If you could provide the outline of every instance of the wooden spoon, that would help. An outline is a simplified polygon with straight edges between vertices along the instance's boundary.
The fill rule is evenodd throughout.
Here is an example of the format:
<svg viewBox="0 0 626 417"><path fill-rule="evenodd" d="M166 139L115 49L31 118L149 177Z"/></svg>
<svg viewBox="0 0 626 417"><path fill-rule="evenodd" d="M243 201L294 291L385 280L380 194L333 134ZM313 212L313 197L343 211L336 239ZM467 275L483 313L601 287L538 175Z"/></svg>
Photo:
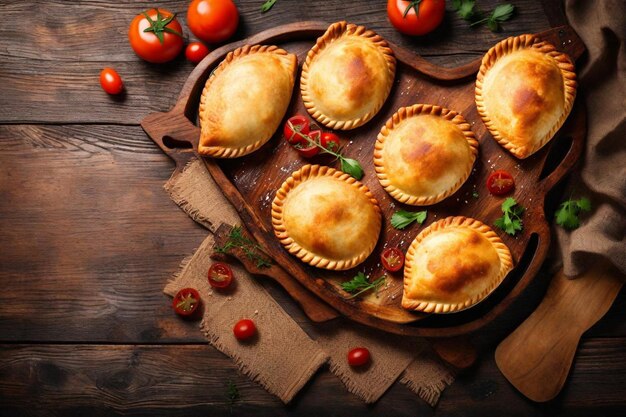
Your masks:
<svg viewBox="0 0 626 417"><path fill-rule="evenodd" d="M496 363L502 373L520 392L533 401L544 402L553 399L562 389L570 369L581 335L601 318L609 309L624 283L624 277L607 263L599 263L587 272L575 279L567 279L561 269L553 279L541 304L516 330L500 343L495 352Z"/></svg>

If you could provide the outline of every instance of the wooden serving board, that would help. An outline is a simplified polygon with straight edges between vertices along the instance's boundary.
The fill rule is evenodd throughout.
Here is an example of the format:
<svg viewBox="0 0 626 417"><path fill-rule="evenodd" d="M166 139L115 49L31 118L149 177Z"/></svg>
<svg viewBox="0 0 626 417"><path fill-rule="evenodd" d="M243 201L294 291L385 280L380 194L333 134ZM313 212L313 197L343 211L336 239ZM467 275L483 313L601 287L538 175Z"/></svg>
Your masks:
<svg viewBox="0 0 626 417"><path fill-rule="evenodd" d="M309 162L337 167L337 163L322 156L306 161L284 141L281 128L268 143L253 154L238 159L221 160L202 157L210 173L237 210L251 233L277 263L303 285L341 313L356 321L394 333L432 337L460 335L478 329L502 313L533 279L545 257L550 243L550 231L544 215L544 200L548 191L572 168L582 151L586 128L586 117L581 102L577 101L567 122L549 144L530 158L518 160L498 145L487 131L477 112L474 100L474 82L481 60L453 69L441 68L428 63L421 56L390 43L398 61L395 82L389 98L378 114L364 126L353 130L335 132L343 139L345 156L359 160L366 172L362 182L369 187L382 207L384 221L378 245L366 261L352 270L340 272L317 269L301 262L286 251L275 237L271 225L271 204L276 191L290 174ZM486 300L465 311L444 315L431 315L409 312L401 308L402 274L388 274L387 285L376 294L351 299L338 285L361 271L373 278L384 274L379 258L383 248L396 246L405 251L418 233L431 223L448 216L461 215L475 218L491 225L500 216L502 199L490 195L484 186L487 177L494 169L505 169L514 175L516 182L515 198L525 208L523 232L514 237L494 228L511 251L516 267ZM440 203L424 208L403 205L392 199L379 184L373 165L373 146L380 129L397 108L418 103L436 104L459 112L468 120L480 143L479 154L472 174L460 190ZM229 52L245 44L275 44L298 56L300 67L316 38L324 33L329 24L316 22L302 22L278 27L216 50L203 60L190 75L175 106L170 112L151 114L142 121L142 127L161 148L176 160L197 149L199 130L196 125L199 96L210 73ZM538 34L575 59L584 52L584 45L571 28L564 26ZM388 220L397 209L428 210L428 217L423 226L415 224L402 231L392 228ZM306 113L297 82L286 117Z"/></svg>

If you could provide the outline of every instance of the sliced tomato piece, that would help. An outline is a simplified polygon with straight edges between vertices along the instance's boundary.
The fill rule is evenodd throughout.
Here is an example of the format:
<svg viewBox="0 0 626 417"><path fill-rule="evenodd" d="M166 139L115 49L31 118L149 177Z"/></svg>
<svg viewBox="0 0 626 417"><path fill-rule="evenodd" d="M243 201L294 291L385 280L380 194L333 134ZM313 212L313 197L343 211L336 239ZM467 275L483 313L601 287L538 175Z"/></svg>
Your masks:
<svg viewBox="0 0 626 417"><path fill-rule="evenodd" d="M303 142L298 142L293 146L299 151L300 155L306 158L311 158L317 155L320 151L319 147L310 143L303 138ZM308 133L308 137L313 141L320 143L320 138L321 132L320 130L316 130Z"/></svg>
<svg viewBox="0 0 626 417"><path fill-rule="evenodd" d="M381 261L384 268L388 271L392 272L396 272L400 270L404 265L405 257L402 251L395 247L384 249L381 255Z"/></svg>
<svg viewBox="0 0 626 417"><path fill-rule="evenodd" d="M233 275L232 270L229 265L219 262L214 262L210 267L208 273L208 281L211 286L215 288L224 288L229 287L232 281Z"/></svg>
<svg viewBox="0 0 626 417"><path fill-rule="evenodd" d="M515 187L515 182L513 176L506 171L502 170L496 170L488 177L487 182L487 187L490 193L497 196L505 195L511 192Z"/></svg>
<svg viewBox="0 0 626 417"><path fill-rule="evenodd" d="M297 115L288 119L283 128L283 132L284 136L288 143L292 144L301 143L306 144L306 140L301 137L298 132L302 134L307 135L310 131L310 124L309 119L305 116L301 115Z"/></svg>
<svg viewBox="0 0 626 417"><path fill-rule="evenodd" d="M193 315L197 311L201 301L198 291L193 288L184 288L178 291L173 300L173 307L176 313L181 316L185 317L189 317Z"/></svg>

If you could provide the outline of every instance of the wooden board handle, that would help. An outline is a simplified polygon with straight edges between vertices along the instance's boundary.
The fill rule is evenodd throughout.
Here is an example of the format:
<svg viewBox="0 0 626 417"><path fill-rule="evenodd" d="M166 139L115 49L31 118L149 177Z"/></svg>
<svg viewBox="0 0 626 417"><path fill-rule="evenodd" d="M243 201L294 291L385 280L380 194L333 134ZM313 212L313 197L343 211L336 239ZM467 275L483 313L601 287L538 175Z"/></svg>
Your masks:
<svg viewBox="0 0 626 417"><path fill-rule="evenodd" d="M339 317L339 313L314 295L303 286L278 265L274 264L266 268L261 268L248 258L242 250L237 248L233 248L227 254L239 261L250 274L265 276L274 280L282 286L301 307L306 315L314 322L324 322ZM215 246L222 246L227 242L232 226L228 225L222 223L215 232ZM211 258L223 260L224 254L213 254ZM242 228L245 237L249 239L253 239L246 231ZM271 259L268 255L266 259Z"/></svg>
<svg viewBox="0 0 626 417"><path fill-rule="evenodd" d="M141 126L146 133L161 149L176 162L176 169L181 170L194 154L193 148L198 144L200 133L200 129L194 125L184 115L181 108L177 105L170 112L162 112L152 113L145 117L141 122Z"/></svg>
<svg viewBox="0 0 626 417"><path fill-rule="evenodd" d="M614 271L606 263L602 263L576 279L567 279L561 270L553 279L543 300L537 309L510 335L500 343L495 352L496 363L502 373L520 392L533 401L544 402L553 399L560 391L564 384L570 369L581 335L600 319L608 310L622 287L624 278Z"/></svg>

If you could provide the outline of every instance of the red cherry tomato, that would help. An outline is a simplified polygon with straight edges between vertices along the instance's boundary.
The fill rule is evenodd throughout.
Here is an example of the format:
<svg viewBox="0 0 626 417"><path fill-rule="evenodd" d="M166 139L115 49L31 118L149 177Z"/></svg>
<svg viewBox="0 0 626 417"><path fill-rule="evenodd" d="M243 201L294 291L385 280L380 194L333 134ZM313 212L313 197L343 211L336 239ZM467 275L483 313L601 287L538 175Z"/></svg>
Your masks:
<svg viewBox="0 0 626 417"><path fill-rule="evenodd" d="M233 274L232 269L226 264L219 262L214 262L210 267L208 271L208 281L211 286L215 288L225 288L229 286L232 282Z"/></svg>
<svg viewBox="0 0 626 417"><path fill-rule="evenodd" d="M300 155L306 158L311 158L317 155L320 150L318 146L311 144L304 139L302 141L298 142L293 145L298 151ZM321 130L316 130L308 133L308 137L312 140L318 143L320 142Z"/></svg>
<svg viewBox="0 0 626 417"><path fill-rule="evenodd" d="M388 0L387 7L387 11L388 17L393 26L399 31L407 35L423 35L432 31L439 26L443 19L445 12L445 0L423 0L413 8L411 1L407 0ZM415 12L417 7L418 13Z"/></svg>
<svg viewBox="0 0 626 417"><path fill-rule="evenodd" d="M164 63L172 60L181 52L183 45L182 28L174 14L167 10L154 8L139 14L133 19L130 25L128 33L128 37L132 48L138 56L147 61L153 63Z"/></svg>
<svg viewBox="0 0 626 417"><path fill-rule="evenodd" d="M395 247L384 249L381 255L381 261L384 267L387 271L394 272L398 271L404 266L405 257L402 251Z"/></svg>
<svg viewBox="0 0 626 417"><path fill-rule="evenodd" d="M302 115L297 115L288 119L283 128L283 132L284 136L288 143L293 144L304 142L305 143L307 142L295 132L299 132L306 135L310 132L310 123L307 117Z"/></svg>
<svg viewBox="0 0 626 417"><path fill-rule="evenodd" d="M337 152L340 146L340 142L339 138L336 134L329 132L325 132L321 134L321 142L320 142L323 147L332 151Z"/></svg>
<svg viewBox="0 0 626 417"><path fill-rule="evenodd" d="M207 43L217 43L225 41L233 35L237 28L239 20L239 14L236 6L232 0L193 0L188 7L187 18L187 24L190 29L197 38Z"/></svg>
<svg viewBox="0 0 626 417"><path fill-rule="evenodd" d="M498 170L489 175L487 182L487 187L490 193L494 195L499 196L507 194L513 190L515 186L514 180L511 174L503 170Z"/></svg>
<svg viewBox="0 0 626 417"><path fill-rule="evenodd" d="M200 42L192 42L187 45L185 51L185 55L187 60L195 64L199 63L203 59L209 54L209 49L205 45Z"/></svg>
<svg viewBox="0 0 626 417"><path fill-rule="evenodd" d="M368 364L370 361L370 354L369 349L362 347L352 349L348 353L348 362L350 366L359 367Z"/></svg>
<svg viewBox="0 0 626 417"><path fill-rule="evenodd" d="M252 320L248 319L242 319L236 323L233 329L234 334L237 339L241 341L247 340L253 337L257 332L256 326Z"/></svg>
<svg viewBox="0 0 626 417"><path fill-rule="evenodd" d="M181 316L186 317L192 316L196 312L198 308L201 303L201 300L198 291L192 288L183 288L176 294L173 300L173 307L176 313Z"/></svg>
<svg viewBox="0 0 626 417"><path fill-rule="evenodd" d="M100 84L103 90L107 93L113 95L119 94L123 91L124 87L122 80L118 73L113 69L109 67L105 67L100 74Z"/></svg>

